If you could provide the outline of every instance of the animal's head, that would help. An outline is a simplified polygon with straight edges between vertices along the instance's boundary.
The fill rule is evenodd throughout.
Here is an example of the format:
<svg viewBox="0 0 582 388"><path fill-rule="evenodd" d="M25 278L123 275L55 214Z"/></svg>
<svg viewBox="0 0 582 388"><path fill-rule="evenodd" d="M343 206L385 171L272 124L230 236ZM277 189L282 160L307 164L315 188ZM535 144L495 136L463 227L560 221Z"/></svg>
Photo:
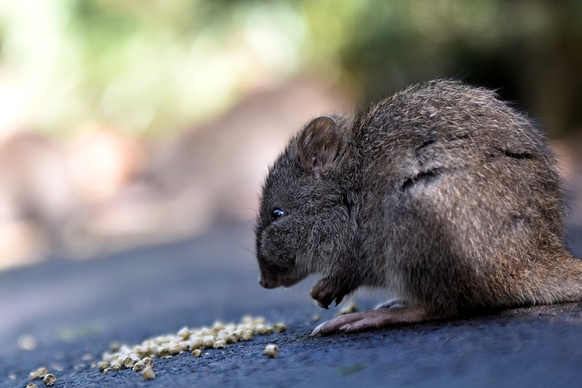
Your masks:
<svg viewBox="0 0 582 388"><path fill-rule="evenodd" d="M291 286L313 273L325 273L326 267L333 264L333 260L344 253L346 247L352 240L354 229L351 214L351 197L342 181L341 167L345 146L345 133L348 124L346 119L323 116L315 119L308 124L291 141L284 152L276 161L270 170L263 187L259 214L256 225L256 249L260 272L260 283L264 288L286 287Z"/></svg>

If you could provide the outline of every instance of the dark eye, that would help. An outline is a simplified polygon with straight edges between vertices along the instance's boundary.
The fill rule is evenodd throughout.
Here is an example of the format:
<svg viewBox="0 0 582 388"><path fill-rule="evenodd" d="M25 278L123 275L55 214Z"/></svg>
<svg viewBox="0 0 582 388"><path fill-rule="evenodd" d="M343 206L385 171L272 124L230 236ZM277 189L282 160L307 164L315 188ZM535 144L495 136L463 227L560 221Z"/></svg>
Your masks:
<svg viewBox="0 0 582 388"><path fill-rule="evenodd" d="M273 210L272 213L273 218L277 218L282 217L285 213L280 209L277 208Z"/></svg>

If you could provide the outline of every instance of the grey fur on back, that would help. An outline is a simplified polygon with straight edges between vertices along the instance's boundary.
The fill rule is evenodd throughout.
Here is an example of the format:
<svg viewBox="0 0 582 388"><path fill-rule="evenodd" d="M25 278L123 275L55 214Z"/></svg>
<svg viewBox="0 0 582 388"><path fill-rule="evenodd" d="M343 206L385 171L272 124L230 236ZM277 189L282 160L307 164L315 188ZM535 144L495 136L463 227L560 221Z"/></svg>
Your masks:
<svg viewBox="0 0 582 388"><path fill-rule="evenodd" d="M352 117L316 118L294 137L271 169L263 188L260 213L257 222L257 252L263 286L291 285L312 273L322 274L322 278L316 287L319 301L326 305L361 286L385 287L413 304L423 305L430 311L454 314L475 309L582 300L582 263L564 249L561 183L545 138L528 119L497 99L494 92L468 86L456 81L437 80L405 89ZM273 219L273 209L281 209L284 215Z"/></svg>

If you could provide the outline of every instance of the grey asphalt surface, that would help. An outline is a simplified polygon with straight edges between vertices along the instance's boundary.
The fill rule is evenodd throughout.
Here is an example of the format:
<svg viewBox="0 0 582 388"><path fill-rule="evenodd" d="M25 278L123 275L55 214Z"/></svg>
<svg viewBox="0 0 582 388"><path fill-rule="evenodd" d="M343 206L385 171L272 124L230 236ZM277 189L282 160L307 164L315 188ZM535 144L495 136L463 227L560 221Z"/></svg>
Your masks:
<svg viewBox="0 0 582 388"><path fill-rule="evenodd" d="M517 309L485 316L396 328L367 333L313 338L308 334L322 320L331 318L337 310L322 310L312 304L307 294L315 279L309 279L288 290L263 290L257 283L258 272L253 256L252 229L248 224L218 229L206 235L188 241L137 250L83 262L54 260L29 268L0 273L0 387L26 387L30 370L46 365L58 377L55 387L171 387L191 386L262 387L418 386L445 387L547 387L582 386L582 303ZM244 314L261 315L273 322L285 321L289 331L231 345L227 349L208 350L198 359L185 352L170 359L155 359L156 380L144 381L138 373L126 370L104 374L91 367L113 341L130 344L139 343L149 337L175 332L184 326L198 327L211 325L215 320L238 322ZM40 344L34 351L27 351L17 347L17 338L25 333L34 336ZM582 257L582 229L570 231L569 246L575 254ZM360 309L367 309L382 301L382 295L360 295L356 298ZM261 354L266 343L277 343L281 349L279 357L272 359ZM322 317L318 323L311 318L315 313ZM88 353L94 360L84 359Z"/></svg>

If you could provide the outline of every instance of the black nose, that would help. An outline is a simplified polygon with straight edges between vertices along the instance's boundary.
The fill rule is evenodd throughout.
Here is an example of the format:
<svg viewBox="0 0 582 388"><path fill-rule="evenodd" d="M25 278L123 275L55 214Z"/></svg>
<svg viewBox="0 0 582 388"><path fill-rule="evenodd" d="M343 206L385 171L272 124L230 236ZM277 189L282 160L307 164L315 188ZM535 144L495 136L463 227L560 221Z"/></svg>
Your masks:
<svg viewBox="0 0 582 388"><path fill-rule="evenodd" d="M264 279L260 278L259 281L260 286L264 288L268 288Z"/></svg>
<svg viewBox="0 0 582 388"><path fill-rule="evenodd" d="M276 287L276 282L271 279L272 280L265 279L262 275L259 279L259 283L262 287L267 289L271 289Z"/></svg>

